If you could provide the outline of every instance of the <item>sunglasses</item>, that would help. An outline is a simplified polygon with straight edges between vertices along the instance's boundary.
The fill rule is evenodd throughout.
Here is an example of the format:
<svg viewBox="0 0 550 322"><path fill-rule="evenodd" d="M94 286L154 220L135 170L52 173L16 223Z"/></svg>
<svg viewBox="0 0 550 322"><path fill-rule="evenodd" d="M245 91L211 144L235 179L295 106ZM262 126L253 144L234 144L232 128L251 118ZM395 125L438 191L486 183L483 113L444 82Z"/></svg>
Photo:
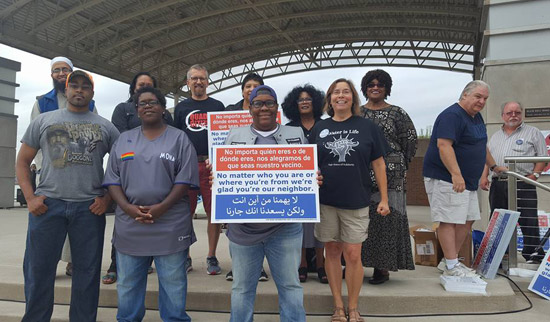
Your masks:
<svg viewBox="0 0 550 322"><path fill-rule="evenodd" d="M368 83L367 86L367 88L372 88L376 87L381 88L385 88L385 84L383 83Z"/></svg>
<svg viewBox="0 0 550 322"><path fill-rule="evenodd" d="M257 100L258 101L253 101L251 102L251 106L255 108L260 108L264 106L264 105L268 108L272 108L277 106L277 102L274 100L261 101Z"/></svg>
<svg viewBox="0 0 550 322"><path fill-rule="evenodd" d="M92 85L87 84L77 85L79 84L70 83L69 82L68 87L73 90L78 90L79 88L85 91L89 91L93 89Z"/></svg>
<svg viewBox="0 0 550 322"><path fill-rule="evenodd" d="M312 102L312 98L301 98L297 100L298 105L299 104L301 103Z"/></svg>

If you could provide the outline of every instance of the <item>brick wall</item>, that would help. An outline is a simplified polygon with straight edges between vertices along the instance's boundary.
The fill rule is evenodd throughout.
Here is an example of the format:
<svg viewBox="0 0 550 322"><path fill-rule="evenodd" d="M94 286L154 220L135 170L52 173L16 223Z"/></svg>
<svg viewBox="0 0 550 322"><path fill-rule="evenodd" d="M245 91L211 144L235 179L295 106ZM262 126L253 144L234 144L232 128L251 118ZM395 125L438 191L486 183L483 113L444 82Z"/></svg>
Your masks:
<svg viewBox="0 0 550 322"><path fill-rule="evenodd" d="M422 168L424 156L428 146L429 139L419 139L417 151L415 156L412 161L409 165L409 169L407 173L407 205L429 206L427 195L426 196L423 180L422 172Z"/></svg>

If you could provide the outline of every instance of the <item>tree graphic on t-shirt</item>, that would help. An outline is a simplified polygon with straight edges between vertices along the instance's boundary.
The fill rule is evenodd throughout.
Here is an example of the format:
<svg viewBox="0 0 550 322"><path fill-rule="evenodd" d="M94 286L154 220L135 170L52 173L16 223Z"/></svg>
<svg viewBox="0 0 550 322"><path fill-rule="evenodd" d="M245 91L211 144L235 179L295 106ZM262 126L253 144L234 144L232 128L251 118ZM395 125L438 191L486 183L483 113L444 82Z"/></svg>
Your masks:
<svg viewBox="0 0 550 322"><path fill-rule="evenodd" d="M338 157L338 162L345 162L346 155L350 154L349 151L354 151L353 147L359 146L359 143L352 140L354 139L349 139L348 136L344 137L343 138L340 134L340 138L334 138L334 141L330 142L327 142L324 144L325 148L330 149L332 154Z"/></svg>

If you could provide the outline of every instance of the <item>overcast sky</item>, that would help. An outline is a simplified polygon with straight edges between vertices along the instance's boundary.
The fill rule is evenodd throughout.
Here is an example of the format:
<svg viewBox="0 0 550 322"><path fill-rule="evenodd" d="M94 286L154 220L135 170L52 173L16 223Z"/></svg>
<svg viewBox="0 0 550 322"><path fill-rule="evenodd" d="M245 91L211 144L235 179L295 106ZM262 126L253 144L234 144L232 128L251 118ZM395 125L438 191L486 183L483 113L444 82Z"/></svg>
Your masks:
<svg viewBox="0 0 550 322"><path fill-rule="evenodd" d="M461 91L467 82L472 80L471 74L415 68L392 68L380 66L390 74L393 80L392 94L387 101L392 104L397 105L405 109L412 119L417 129L424 129L433 124L437 115L445 108L456 102ZM16 90L16 99L20 100L15 106L15 114L19 116L18 121L18 143L30 121L30 113L36 97L46 93L52 89L52 83L50 75L50 60L7 46L0 44L0 56L21 63L21 70L17 75L17 83L21 84ZM281 102L286 94L295 86L306 83L310 83L325 92L333 80L343 77L353 80L359 93L361 79L367 71L374 68L359 68L340 68L299 73L267 79L265 83L274 88ZM94 73L95 93L94 99L100 115L110 120L114 108L118 103L127 100L129 85ZM223 91L212 96L227 105L234 103L242 99L240 87ZM170 100L167 105L172 108L174 102ZM361 102L365 103L365 99L361 96Z"/></svg>

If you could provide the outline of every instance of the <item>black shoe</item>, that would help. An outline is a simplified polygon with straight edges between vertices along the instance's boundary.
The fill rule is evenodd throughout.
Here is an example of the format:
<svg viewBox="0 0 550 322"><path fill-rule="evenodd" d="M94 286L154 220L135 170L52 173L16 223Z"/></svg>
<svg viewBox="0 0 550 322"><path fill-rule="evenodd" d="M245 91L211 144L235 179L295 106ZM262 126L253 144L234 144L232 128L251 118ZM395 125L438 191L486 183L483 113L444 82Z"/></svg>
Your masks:
<svg viewBox="0 0 550 322"><path fill-rule="evenodd" d="M381 284L389 280L389 273L385 274L384 274L382 270L378 269L377 270L375 267L373 276L368 280L368 283L375 285Z"/></svg>
<svg viewBox="0 0 550 322"><path fill-rule="evenodd" d="M233 275L232 270L230 271L226 274L226 277L225 277L227 281L233 281Z"/></svg>
<svg viewBox="0 0 550 322"><path fill-rule="evenodd" d="M259 281L268 281L269 279L268 275L267 274L263 268L262 269L261 274L259 278Z"/></svg>
<svg viewBox="0 0 550 322"><path fill-rule="evenodd" d="M301 283L303 283L307 281L308 274L307 267L299 267L298 271L299 275L299 279Z"/></svg>

